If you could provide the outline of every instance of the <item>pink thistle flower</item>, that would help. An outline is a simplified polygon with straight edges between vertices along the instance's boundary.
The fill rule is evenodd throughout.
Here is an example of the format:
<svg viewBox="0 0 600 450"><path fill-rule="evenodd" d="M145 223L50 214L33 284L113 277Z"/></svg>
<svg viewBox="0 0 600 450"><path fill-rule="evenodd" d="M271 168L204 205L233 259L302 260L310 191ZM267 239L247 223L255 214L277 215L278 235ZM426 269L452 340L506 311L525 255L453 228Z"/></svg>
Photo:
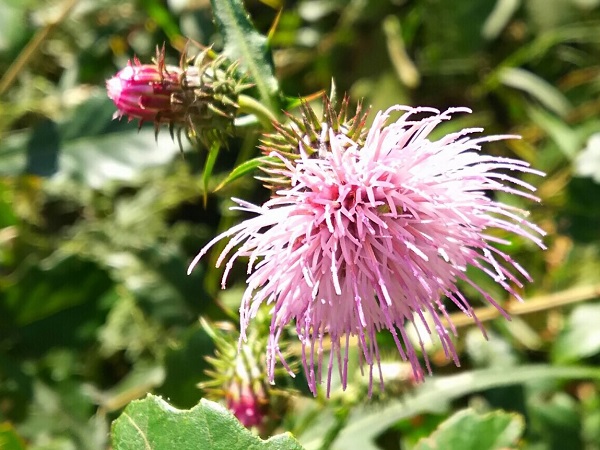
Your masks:
<svg viewBox="0 0 600 450"><path fill-rule="evenodd" d="M427 138L434 128L457 112L471 112L466 108L454 108L441 113L436 109L396 106L377 114L363 145L324 127L330 149L310 154L299 143L299 157L293 161L276 152L271 153L286 165L278 173L292 180L290 185L277 191L262 207L235 198L239 209L255 215L211 240L190 264L189 272L218 240L230 238L218 260L217 267L227 259L222 283L224 287L235 258L249 256L247 287L241 303L241 339L245 339L247 326L263 303L273 305L267 356L268 374L272 382L277 358L287 367L278 343L286 324L294 321L302 347L302 362L313 394L325 369L329 396L333 366L336 360L344 390L347 384L350 336L357 337L361 365L369 368L369 395L372 388L374 367L378 367L381 388L383 384L376 333L384 329L391 333L402 359L410 362L416 382L424 379L424 370L406 330L409 323L439 340L448 358L460 365L450 334L457 335L451 322L447 330L443 318L450 322L442 299L446 298L477 322L470 304L458 287L459 280L469 284L508 318L497 302L465 273L468 265L479 269L517 299L521 299L513 286L522 287L521 278L531 281L526 271L511 257L494 246L510 242L489 233L493 228L525 238L544 248L541 238L545 231L525 219L526 212L488 197L486 191L501 191L537 201L534 187L505 172L517 172L544 175L523 161L478 153L483 143L519 137L508 135L470 137L483 129L469 128L432 141ZM421 335L419 341L427 372L432 373ZM323 361L325 339L331 342L329 361ZM390 114L399 110L405 114L390 124ZM433 318L433 327L427 322L426 312Z"/></svg>
<svg viewBox="0 0 600 450"><path fill-rule="evenodd" d="M132 64L130 60L128 65L107 81L106 86L108 95L118 108L113 118L119 118L126 115L130 121L138 118L142 122L147 121L159 123L171 123L178 120L178 116L173 110L171 103L172 94L181 91L179 78L183 72L179 67L161 64L141 64L136 58Z"/></svg>

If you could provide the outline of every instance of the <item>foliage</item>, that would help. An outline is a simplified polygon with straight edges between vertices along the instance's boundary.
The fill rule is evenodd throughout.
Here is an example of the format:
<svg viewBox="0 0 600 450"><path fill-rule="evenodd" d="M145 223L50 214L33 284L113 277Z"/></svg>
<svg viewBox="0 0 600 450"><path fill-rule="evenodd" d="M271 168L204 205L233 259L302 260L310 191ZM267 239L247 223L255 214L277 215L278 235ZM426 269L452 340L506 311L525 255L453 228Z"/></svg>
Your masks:
<svg viewBox="0 0 600 450"><path fill-rule="evenodd" d="M599 1L592 0L470 1L406 0L257 2L241 1L73 0L0 0L0 403L0 449L109 449L113 422L112 448L144 448L128 438L145 421L162 414L161 427L180 420L184 425L146 430L165 442L196 435L210 413L219 416L210 432L233 434L259 448L353 449L508 448L599 450L600 443L600 340L597 329L600 288L599 168L594 136L600 133ZM330 399L308 397L303 378L279 380L271 392L265 426L252 429L264 439L290 431L297 441L286 435L263 441L247 432L227 413L207 401L197 385L206 381L215 345L198 318L235 326L245 273L242 264L231 272L239 287L220 292L220 271L207 259L188 277L186 267L202 245L241 217L228 209L233 195L258 202L268 194L252 176L259 161L257 124L252 120L203 168L206 156L184 141L183 153L164 127L156 138L152 126L111 120L115 107L106 96L104 82L136 55L147 62L165 40L168 60L177 65L180 52L201 42L238 59L257 82L251 89L271 114L332 86L378 111L396 103L437 107L468 106L475 112L441 128L483 126L489 134L519 133L524 139L488 147L490 153L524 159L547 174L543 181L533 181L542 200L530 214L548 233L545 253L520 240L505 249L520 260L536 280L523 289L524 305L497 295L514 318L508 322L483 306L478 315L488 328L489 340L471 332L472 322L456 316L462 368L448 366L439 347L426 347L437 375L414 387L404 365L391 356L394 343L383 336L380 343L388 385L366 402L366 380L352 367L347 392L336 386ZM479 297L465 286L469 299ZM252 103L243 112L258 111Z"/></svg>
<svg viewBox="0 0 600 450"><path fill-rule="evenodd" d="M158 397L150 395L146 399L134 401L127 406L120 417L113 424L113 448L117 450L148 448L160 449L179 448L197 449L208 448L218 450L228 450L234 448L254 450L301 450L299 444L289 435L279 435L264 441L257 437L239 423L232 413L220 405L202 398L201 403L188 411L181 411L175 409Z"/></svg>

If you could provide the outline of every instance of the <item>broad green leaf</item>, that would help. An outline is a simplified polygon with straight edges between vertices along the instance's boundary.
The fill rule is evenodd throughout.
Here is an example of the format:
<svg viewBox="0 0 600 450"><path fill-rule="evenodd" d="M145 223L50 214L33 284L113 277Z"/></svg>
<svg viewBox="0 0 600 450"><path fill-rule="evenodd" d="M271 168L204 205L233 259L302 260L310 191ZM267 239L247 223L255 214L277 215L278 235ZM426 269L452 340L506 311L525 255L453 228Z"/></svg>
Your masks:
<svg viewBox="0 0 600 450"><path fill-rule="evenodd" d="M159 134L157 140L152 126L144 127L138 131L137 124L113 121L112 117L115 107L108 98L93 97L75 110L72 115L59 124L47 119L29 132L13 134L0 142L0 159L4 162L0 168L0 175L15 176L24 173L30 173L46 177L50 177L56 181L67 180L75 180L83 182L92 187L99 188L112 180L129 180L137 176L143 169L168 163L179 151L178 144L172 141L167 132Z"/></svg>
<svg viewBox="0 0 600 450"><path fill-rule="evenodd" d="M572 312L568 320L565 328L556 341L553 347L552 352L555 361L562 363L566 363L571 362L600 353L600 328L597 326L600 322L600 304L584 304L576 307Z"/></svg>
<svg viewBox="0 0 600 450"><path fill-rule="evenodd" d="M163 450L183 449L192 450L299 450L303 449L294 438L288 434L275 436L266 441L261 440L240 424L233 414L217 403L202 399L200 404L189 410L179 410L174 408L159 397L148 395L145 399L132 402L112 425L112 444L114 450L138 450L142 449Z"/></svg>
<svg viewBox="0 0 600 450"><path fill-rule="evenodd" d="M470 408L456 413L441 424L431 436L418 442L413 450L495 450L515 448L518 441L523 432L524 426L523 418L518 414L496 411L486 414L479 414Z"/></svg>
<svg viewBox="0 0 600 450"><path fill-rule="evenodd" d="M529 94L536 99L549 110L563 117L573 108L568 99L556 88L539 76L529 71L519 68L512 68L504 68L499 73L499 79L502 84L521 90Z"/></svg>
<svg viewBox="0 0 600 450"><path fill-rule="evenodd" d="M239 61L241 67L247 70L259 94L260 99L271 112L278 114L278 97L279 89L278 82L274 75L273 65L267 38L256 30L250 19L248 14L244 7L242 0L211 0L216 23L224 38L224 54L233 61Z"/></svg>
<svg viewBox="0 0 600 450"><path fill-rule="evenodd" d="M269 157L258 157L247 161L241 164L234 169L215 189L216 192L221 189L228 184L237 179L255 170L269 160Z"/></svg>
<svg viewBox="0 0 600 450"><path fill-rule="evenodd" d="M497 368L473 371L453 376L431 378L413 392L376 410L367 406L356 408L352 413L347 427L343 429L332 447L334 449L360 448L362 450L373 450L377 448L373 442L376 437L400 420L412 417L425 412L439 412L447 409L451 401L468 394L494 388L549 379L593 379L600 380L600 369L595 367L559 367L547 365L526 365L518 367L510 368L510 377L505 370ZM315 445L304 444L311 448Z"/></svg>

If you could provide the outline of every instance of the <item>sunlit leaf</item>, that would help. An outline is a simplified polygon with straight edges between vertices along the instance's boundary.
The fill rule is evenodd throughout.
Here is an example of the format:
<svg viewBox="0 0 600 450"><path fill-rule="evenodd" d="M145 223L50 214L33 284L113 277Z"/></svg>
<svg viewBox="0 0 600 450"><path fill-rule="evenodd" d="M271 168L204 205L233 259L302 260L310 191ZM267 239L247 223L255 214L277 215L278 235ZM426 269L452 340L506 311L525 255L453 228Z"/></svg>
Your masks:
<svg viewBox="0 0 600 450"><path fill-rule="evenodd" d="M171 139L167 133L160 133L156 140L153 126L144 127L138 131L135 123L127 124L123 122L112 121L114 106L110 100L96 97L83 104L66 120L58 124L51 121L44 121L30 132L13 134L0 142L0 158L4 162L0 168L0 175L14 176L23 173L30 173L51 178L57 181L66 180L77 180L97 189L112 180L131 180L137 176L146 168L168 163L179 151L178 144Z"/></svg>
<svg viewBox="0 0 600 450"><path fill-rule="evenodd" d="M521 90L529 94L551 111L560 116L565 116L572 108L569 101L557 88L553 86L541 77L527 70L513 67L511 68L505 68L500 71L499 76L500 82L505 85Z"/></svg>
<svg viewBox="0 0 600 450"><path fill-rule="evenodd" d="M430 437L423 439L415 446L413 450L489 450L512 449L516 448L516 444L524 430L524 419L517 414L497 411L486 414L479 414L472 410L468 409L456 413L442 423Z"/></svg>
<svg viewBox="0 0 600 450"><path fill-rule="evenodd" d="M166 450L177 449L200 450L206 449L219 450L298 450L302 448L292 436L288 434L275 436L266 441L261 440L240 424L231 412L218 404L204 399L196 406L190 410L177 410L159 397L150 395L143 400L132 402L112 425L112 442L114 450L134 450L145 449Z"/></svg>
<svg viewBox="0 0 600 450"><path fill-rule="evenodd" d="M453 376L431 378L413 392L380 408L357 407L351 414L347 427L343 429L331 449L360 448L366 450L373 450L377 448L374 443L374 438L400 420L427 412L440 412L446 410L449 406L449 402L465 395L487 389L549 379L595 379L600 380L600 369L595 367L565 367L545 365L525 365L511 368L509 378L505 369L488 369L469 372ZM311 447L308 443L304 445Z"/></svg>
<svg viewBox="0 0 600 450"><path fill-rule="evenodd" d="M494 8L483 25L482 30L482 34L484 38L491 40L495 39L507 25L521 4L520 0L497 0Z"/></svg>
<svg viewBox="0 0 600 450"><path fill-rule="evenodd" d="M556 341L553 346L552 353L555 360L559 363L564 363L573 362L600 353L600 329L598 325L600 322L600 304L585 304L577 307L572 311L566 324L565 328Z"/></svg>
<svg viewBox="0 0 600 450"><path fill-rule="evenodd" d="M255 29L243 4L242 0L211 0L216 23L224 37L224 54L233 61L239 61L242 67L248 71L251 77L250 81L255 84L262 102L273 113L278 114L278 101L279 89L278 82L274 75L272 59L266 36L262 35Z"/></svg>

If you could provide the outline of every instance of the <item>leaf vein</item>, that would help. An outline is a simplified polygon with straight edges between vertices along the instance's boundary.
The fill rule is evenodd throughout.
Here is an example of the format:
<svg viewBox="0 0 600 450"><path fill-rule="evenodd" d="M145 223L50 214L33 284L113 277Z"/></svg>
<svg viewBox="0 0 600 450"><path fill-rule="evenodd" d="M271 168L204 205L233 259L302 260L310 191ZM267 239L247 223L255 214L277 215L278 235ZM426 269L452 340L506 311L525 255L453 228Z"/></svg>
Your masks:
<svg viewBox="0 0 600 450"><path fill-rule="evenodd" d="M130 417L127 413L123 413L123 414L130 422L142 438L144 442L145 450L152 450L152 446L150 444L143 431L136 423L131 416Z"/></svg>

